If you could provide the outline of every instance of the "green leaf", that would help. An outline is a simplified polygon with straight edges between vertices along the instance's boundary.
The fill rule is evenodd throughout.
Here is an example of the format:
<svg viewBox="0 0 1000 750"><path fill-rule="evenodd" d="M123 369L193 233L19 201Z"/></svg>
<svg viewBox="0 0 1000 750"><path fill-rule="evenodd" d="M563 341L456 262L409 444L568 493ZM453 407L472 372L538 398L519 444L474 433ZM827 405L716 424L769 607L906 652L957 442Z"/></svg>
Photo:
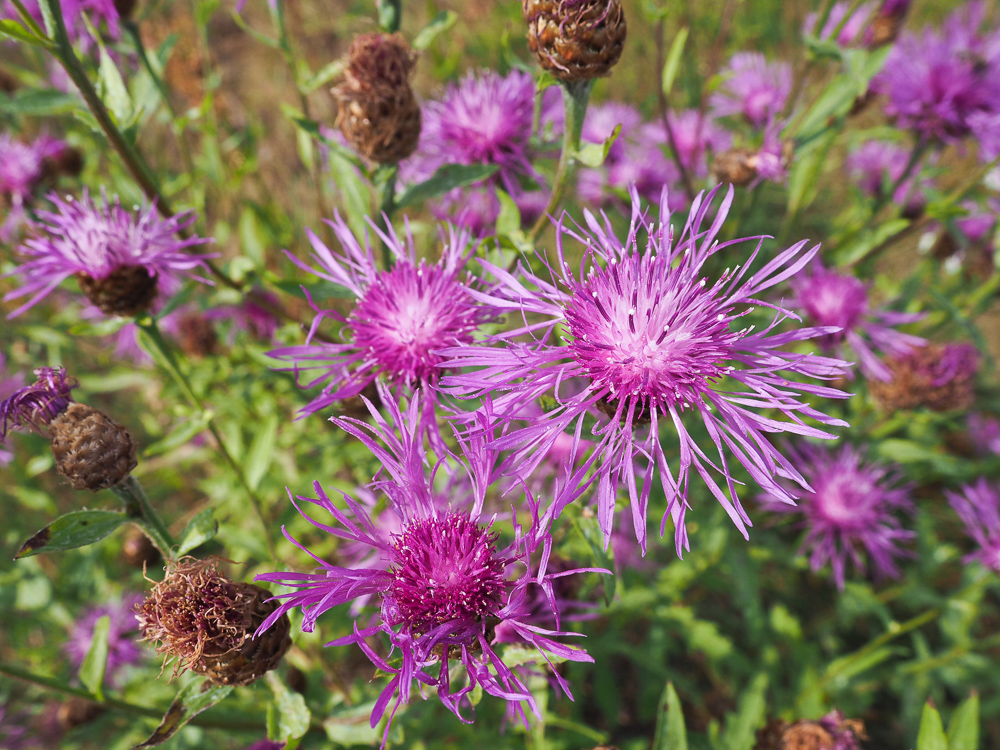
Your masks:
<svg viewBox="0 0 1000 750"><path fill-rule="evenodd" d="M214 416L214 411L208 410L192 417L180 423L165 437L149 446L143 451L142 455L147 458L169 452L186 444L194 437L205 429Z"/></svg>
<svg viewBox="0 0 1000 750"><path fill-rule="evenodd" d="M328 138L322 133L318 122L304 118L294 109L288 108L285 113L297 124L299 128L323 143L326 147L363 173L367 175L367 169L364 163L355 152L336 141Z"/></svg>
<svg viewBox="0 0 1000 750"><path fill-rule="evenodd" d="M684 719L680 703L672 682L668 682L661 698L654 738L651 750L687 750L688 746Z"/></svg>
<svg viewBox="0 0 1000 750"><path fill-rule="evenodd" d="M14 558L19 559L45 552L55 552L90 545L106 537L121 525L128 521L127 516L119 512L95 510L85 510L68 513L60 517L38 532L24 543Z"/></svg>
<svg viewBox="0 0 1000 750"><path fill-rule="evenodd" d="M195 716L221 701L233 691L233 685L215 686L200 677L182 688L164 716L159 726L145 742L135 746L135 750L161 745L172 737Z"/></svg>
<svg viewBox="0 0 1000 750"><path fill-rule="evenodd" d="M613 560L606 547L604 534L596 517L592 515L582 515L573 519L574 524L589 546L596 566L609 570L613 570ZM614 595L617 577L606 574L603 578L605 600L610 601Z"/></svg>
<svg viewBox="0 0 1000 750"><path fill-rule="evenodd" d="M370 719L375 701L349 706L337 706L323 722L328 739L341 745L374 745L381 742L386 718L375 728L370 727ZM397 720L393 722L388 738L388 745L397 745L403 741L402 722ZM400 708L400 713L405 709L405 705Z"/></svg>
<svg viewBox="0 0 1000 750"><path fill-rule="evenodd" d="M80 108L80 100L75 96L56 90L42 89L40 90L24 90L15 92L12 96L0 96L0 113L36 116L49 116L67 113Z"/></svg>
<svg viewBox="0 0 1000 750"><path fill-rule="evenodd" d="M302 89L303 93L308 94L313 92L331 81L337 77L342 73L346 66L343 59L337 59L327 64L311 78L302 85Z"/></svg>
<svg viewBox="0 0 1000 750"><path fill-rule="evenodd" d="M661 82L663 92L666 96L671 92L679 67L688 35L689 31L688 27L682 27L672 42L662 73Z"/></svg>
<svg viewBox="0 0 1000 750"><path fill-rule="evenodd" d="M929 701L924 705L916 747L916 750L949 750L947 738L942 723L940 715L934 706Z"/></svg>
<svg viewBox="0 0 1000 750"><path fill-rule="evenodd" d="M741 696L737 713L728 715L725 729L722 738L722 745L729 750L751 750L755 743L755 734L757 729L763 726L766 720L766 704L765 695L768 684L768 677L766 673L760 673L753 680Z"/></svg>
<svg viewBox="0 0 1000 750"><path fill-rule="evenodd" d="M218 532L219 523L214 517L212 508L206 508L198 513L188 524L181 536L176 554L178 557L188 553L199 546L215 537Z"/></svg>
<svg viewBox="0 0 1000 750"><path fill-rule="evenodd" d="M603 143L597 144L589 143L581 147L576 154L576 160L588 167L597 168L603 164L613 144L618 137L621 131L621 124L618 124L607 139Z"/></svg>
<svg viewBox="0 0 1000 750"><path fill-rule="evenodd" d="M244 461L244 469L246 480L251 489L256 490L270 467L274 456L274 448L277 434L278 420L277 415L272 415L261 425L253 439L248 452Z"/></svg>
<svg viewBox="0 0 1000 750"><path fill-rule="evenodd" d="M978 750L979 744L979 699L977 691L973 691L970 695L954 712L949 721L947 730L948 750Z"/></svg>
<svg viewBox="0 0 1000 750"><path fill-rule="evenodd" d="M101 617L95 622L91 646L80 668L79 675L82 684L100 701L104 700L102 686L105 673L109 647L108 641L110 626L110 617L106 615Z"/></svg>
<svg viewBox="0 0 1000 750"><path fill-rule="evenodd" d="M37 36L15 20L9 19L2 19L0 22L0 35L35 46L48 46L48 41Z"/></svg>
<svg viewBox="0 0 1000 750"><path fill-rule="evenodd" d="M105 48L102 46L100 50L100 59L98 73L98 91L104 103L115 119L118 125L125 126L130 123L133 115L133 106L125 83L117 67Z"/></svg>
<svg viewBox="0 0 1000 750"><path fill-rule="evenodd" d="M311 714L302 695L292 691L285 685L275 672L269 671L265 677L274 694L275 700L269 704L267 714L267 727L268 739L274 741L285 742L303 737L309 729L311 720Z"/></svg>
<svg viewBox="0 0 1000 750"><path fill-rule="evenodd" d="M448 10L437 13L430 23L419 32L413 40L412 47L417 50L423 50L430 46L437 36L451 28L456 22L458 18L457 14L452 11Z"/></svg>
<svg viewBox="0 0 1000 750"><path fill-rule="evenodd" d="M480 164L468 165L448 164L440 167L431 178L423 182L408 187L396 200L396 208L402 208L440 196L455 188L460 187L486 179L495 173L498 169L498 165L492 164Z"/></svg>

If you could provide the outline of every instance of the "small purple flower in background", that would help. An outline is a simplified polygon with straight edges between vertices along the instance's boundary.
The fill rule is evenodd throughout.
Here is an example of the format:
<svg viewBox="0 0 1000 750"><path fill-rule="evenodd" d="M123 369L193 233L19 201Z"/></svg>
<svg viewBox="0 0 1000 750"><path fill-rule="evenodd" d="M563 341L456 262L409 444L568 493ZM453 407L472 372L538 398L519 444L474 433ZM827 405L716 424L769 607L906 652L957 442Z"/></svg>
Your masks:
<svg viewBox="0 0 1000 750"><path fill-rule="evenodd" d="M271 342L281 322L270 309L279 305L280 301L276 295L263 289L255 289L245 294L238 304L215 307L207 312L204 317L209 320L230 320L230 344L238 331L244 331L262 342Z"/></svg>
<svg viewBox="0 0 1000 750"><path fill-rule="evenodd" d="M582 140L589 143L602 144L611 136L616 127L621 127L618 137L609 149L606 163L619 161L625 154L625 141L633 136L638 130L642 122L641 114L631 105L619 102L610 101L592 105L588 108L581 134Z"/></svg>
<svg viewBox="0 0 1000 750"><path fill-rule="evenodd" d="M864 729L864 723L856 719L847 719L843 712L835 709L819 719L818 724L829 733L834 743L828 750L861 750L861 741L868 739Z"/></svg>
<svg viewBox="0 0 1000 750"><path fill-rule="evenodd" d="M865 284L853 276L826 269L819 261L815 261L809 274L801 273L788 281L796 296L787 302L790 307L801 309L812 323L822 326L840 327L839 331L821 337L819 341L825 348L837 351L838 356L847 357L841 345L848 344L859 360L862 372L868 377L888 382L892 377L891 371L875 354L873 348L884 354L903 355L927 343L923 338L894 330L893 326L916 322L924 318L924 314L871 309L868 303L868 290Z"/></svg>
<svg viewBox="0 0 1000 750"><path fill-rule="evenodd" d="M64 645L64 649L73 666L78 669L83 663L92 645L94 628L98 619L105 616L109 616L108 653L105 674L108 684L115 685L120 672L125 667L139 663L143 659L144 651L137 641L139 628L134 609L145 597L140 594L124 596L120 601L88 608L74 625L69 639Z"/></svg>
<svg viewBox="0 0 1000 750"><path fill-rule="evenodd" d="M88 51L94 43L85 21L84 16L96 27L104 26L104 33L108 39L117 40L121 37L120 17L113 0L61 0L61 8L68 36L71 42L78 43L84 51ZM44 30L45 26L38 0L23 0L23 4L28 12ZM6 1L4 10L0 14L0 18L8 18L18 20L20 17L13 3Z"/></svg>
<svg viewBox="0 0 1000 750"><path fill-rule="evenodd" d="M903 35L887 60L884 68L873 82L872 90L888 95L886 111L900 127L913 130L925 141L957 142L972 133L974 124L983 129L982 117L1000 112L1000 28L980 35L984 9L982 3L972 2L955 12L945 23L940 31L925 29L922 35L910 32Z"/></svg>
<svg viewBox="0 0 1000 750"><path fill-rule="evenodd" d="M23 375L19 374L11 374L6 371L6 359L4 354L0 352L0 402L4 402L16 392L23 387ZM12 453L6 450L0 444L0 467L5 466L11 462L14 457ZM6 428L0 434L0 436L6 437ZM0 417L4 413L0 410Z"/></svg>
<svg viewBox="0 0 1000 750"><path fill-rule="evenodd" d="M870 571L876 580L899 577L896 559L911 554L899 546L916 538L913 532L903 529L895 514L899 511L911 512L910 486L900 486L898 474L878 464L864 461L861 449L848 445L828 449L802 441L788 449L788 455L802 472L812 489L802 493L798 506L788 504L785 499L766 493L759 498L768 509L779 513L804 515L800 527L808 529L800 553L810 550L810 566L815 573L830 563L837 587L843 590L845 572L849 560L859 572ZM867 567L862 552L867 556Z"/></svg>
<svg viewBox="0 0 1000 750"><path fill-rule="evenodd" d="M960 492L944 491L948 501L964 523L968 534L980 548L963 558L965 562L977 561L995 571L1000 572L1000 492L997 487L981 477L976 483L963 486Z"/></svg>
<svg viewBox="0 0 1000 750"><path fill-rule="evenodd" d="M525 612L531 587L541 587L552 611L556 612L554 581L576 571L547 571L551 541L548 514L540 516L537 502L526 492L527 527L515 517L513 541L503 548L492 525L496 517L484 517L482 510L487 490L496 478L496 455L480 440L461 441L455 462L431 463L423 447L421 418L415 397L404 414L386 389L380 386L379 395L390 414L392 425L378 417L374 427L358 420L334 418L330 420L362 442L382 462L382 470L370 489L388 496L391 511L399 515L400 531L390 535L375 525L361 504L344 494L347 511L337 507L315 481L316 499L298 496L291 501L316 528L353 544L370 546L377 565L361 568L337 567L310 553L321 567L318 573L275 572L256 578L298 590L276 597L285 601L261 627L262 632L290 608L301 607L304 631L313 632L320 616L332 608L362 597L378 597L381 609L373 624L361 628L356 621L353 633L326 644L331 646L356 643L381 671L392 676L374 707L370 725L376 726L391 703L390 720L400 705L409 701L413 684L435 688L443 704L464 722L463 710L472 708L467 696L479 685L485 693L506 699L516 714L526 721L524 705L539 713L530 691L495 647L495 629L506 628L538 651L537 663L549 662L550 655L571 661L592 661L585 651L554 639L577 634L548 629L534 624L535 614ZM469 495L461 499L466 509L441 508L434 489L439 471L449 477L468 476ZM310 504L330 514L337 524L329 525L307 516L302 504ZM381 634L392 646L386 657L378 655L365 639ZM464 684L452 684L451 670L457 663L465 667ZM561 689L569 691L563 677L553 673ZM286 537L302 550L309 552L286 532Z"/></svg>
<svg viewBox="0 0 1000 750"><path fill-rule="evenodd" d="M17 228L25 218L25 205L30 200L32 193L43 179L46 159L52 159L61 155L68 148L64 142L42 134L33 143L28 144L13 140L9 133L2 133L0 137L0 207L5 199L9 203L8 216L0 227L0 241L9 241Z"/></svg>
<svg viewBox="0 0 1000 750"><path fill-rule="evenodd" d="M822 39L827 39L831 38L835 30L843 23L842 27L835 40L839 46L845 47L857 40L874 10L874 3L864 3L857 7L851 15L847 17L852 4L847 2L836 2L832 8L825 24L821 31L816 29L819 19L819 14L814 12L807 15L803 29L804 33Z"/></svg>
<svg viewBox="0 0 1000 750"><path fill-rule="evenodd" d="M264 739L256 742L250 746L247 747L246 750L283 750L286 746L286 742L281 742Z"/></svg>
<svg viewBox="0 0 1000 750"><path fill-rule="evenodd" d="M707 152L719 153L730 148L732 144L732 135L705 114L693 109L667 114L678 151L678 156L685 168L698 178L708 177L708 167ZM649 148L657 148L666 152L670 147L669 137L661 121L654 121L643 126L641 132L642 144Z"/></svg>
<svg viewBox="0 0 1000 750"><path fill-rule="evenodd" d="M110 204L105 196L99 205L85 192L82 198L65 200L54 194L48 196L56 207L56 212L38 211L39 221L35 226L36 236L21 244L20 251L26 260L11 273L20 275L24 283L3 298L9 300L31 295L28 301L8 315L12 319L35 305L70 276L75 276L90 300L107 314L131 315L150 308L159 290L168 295L178 289L181 274L198 278L193 272L204 265L204 259L211 256L190 254L188 248L211 241L195 237L181 239L177 233L193 224L195 217L191 212L164 219L159 218L154 205L127 211L117 199Z"/></svg>
<svg viewBox="0 0 1000 750"><path fill-rule="evenodd" d="M903 175L911 156L910 150L891 142L883 141L868 141L848 156L845 165L849 175L863 192L873 198L883 198L885 192L898 182ZM908 215L916 215L921 212L926 201L924 190L927 181L921 180L914 185L915 177L911 176L897 186L892 197L894 203L901 206L905 201L904 212Z"/></svg>
<svg viewBox="0 0 1000 750"><path fill-rule="evenodd" d="M755 128L762 128L771 120L777 117L784 108L791 91L792 81L791 67L785 62L768 63L761 52L741 52L734 55L724 73L726 78L720 89L711 96L710 101L714 117L743 115Z"/></svg>
<svg viewBox="0 0 1000 750"><path fill-rule="evenodd" d="M11 430L16 428L33 427L41 432L56 417L64 412L73 401L71 391L79 385L74 378L68 377L64 368L41 367L35 370L36 383L18 388L0 403L0 441L4 441Z"/></svg>
<svg viewBox="0 0 1000 750"><path fill-rule="evenodd" d="M973 412L968 415L967 425L968 433L975 451L980 455L986 455L991 454L1000 455L1000 420L979 412Z"/></svg>
<svg viewBox="0 0 1000 750"><path fill-rule="evenodd" d="M661 203L659 222L647 220L634 191L631 224L625 243L617 238L606 216L603 223L585 211L586 230L557 225L557 254L550 280L522 269L522 279L484 261L482 265L499 279L498 291L479 299L531 321L524 327L492 336L492 346L468 345L447 350L446 367L479 369L445 377L441 386L462 398L492 394L491 413L508 427L520 420L526 406L552 391L558 406L495 442L498 449L517 448L504 465L530 474L565 430L578 435L586 418L598 410L611 418L594 428L595 446L570 483L597 481L597 516L607 540L611 536L618 484L628 488L636 536L645 551L646 510L656 470L669 503L662 521L661 535L669 514L675 523L677 554L689 546L684 523L691 470L699 474L745 537L750 520L738 500L728 462L734 457L762 487L791 501L795 498L774 480L775 473L807 484L795 468L772 445L764 434L782 432L822 438L835 437L803 421L842 426L846 423L815 410L803 400L803 394L842 399L848 395L823 385L798 382L797 377L832 379L841 375L847 363L825 357L782 351L781 347L836 331L829 327L775 330L783 320L798 318L786 309L760 300L759 295L799 272L818 253L818 245L807 251L805 240L784 251L754 273L747 271L761 249L763 238L716 242L734 197L731 187L720 205L713 205L717 190L697 198L679 236L674 235L666 202ZM728 250L746 261L727 270L712 284L703 274L707 259L744 241L758 242L753 252ZM690 409L703 423L719 456L713 459L685 428L681 415ZM680 463L676 476L667 464L659 430L664 423L680 447ZM759 304L776 311L773 318L760 333L740 321ZM572 274L562 247L569 240L586 247L578 278ZM776 409L787 418L784 422L757 413L759 408ZM729 497L711 476L712 469L722 474ZM636 478L636 460L646 464L641 487ZM639 232L649 236L645 249L640 246ZM566 339L566 346L555 340L557 328ZM566 385L573 382L583 385L571 393ZM703 226L710 213L715 214L708 229ZM583 477L593 467L593 480Z"/></svg>
<svg viewBox="0 0 1000 750"><path fill-rule="evenodd" d="M977 112L969 117L969 125L973 136L978 145L978 155L981 162L990 163L1000 158L1000 111L993 112Z"/></svg>

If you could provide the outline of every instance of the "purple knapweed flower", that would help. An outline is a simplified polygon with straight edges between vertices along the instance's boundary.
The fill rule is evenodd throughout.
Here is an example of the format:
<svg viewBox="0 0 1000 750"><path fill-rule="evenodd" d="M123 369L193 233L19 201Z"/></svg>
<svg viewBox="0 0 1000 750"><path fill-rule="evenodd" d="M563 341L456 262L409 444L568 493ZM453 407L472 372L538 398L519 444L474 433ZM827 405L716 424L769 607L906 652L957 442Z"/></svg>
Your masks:
<svg viewBox="0 0 1000 750"><path fill-rule="evenodd" d="M704 178L708 176L708 167L707 152L720 153L730 148L732 144L732 135L716 123L709 116L694 109L689 109L676 113L669 113L668 117L680 160L688 171L697 178ZM669 137L661 120L645 124L641 130L641 141L645 147L663 150L670 149Z"/></svg>
<svg viewBox="0 0 1000 750"><path fill-rule="evenodd" d="M881 72L873 82L873 90L888 95L886 111L900 127L913 130L925 141L957 142L972 133L975 115L1000 113L1000 28L980 34L984 14L983 3L972 2L952 15L938 33L928 27L921 36L913 32L902 35Z"/></svg>
<svg viewBox="0 0 1000 750"><path fill-rule="evenodd" d="M803 272L788 281L796 296L786 304L803 311L811 323L840 329L819 338L819 342L825 348L836 351L839 357L848 357L842 345L847 344L859 360L862 372L868 377L887 382L892 379L892 373L876 355L874 349L884 354L901 355L909 353L913 348L925 345L926 339L897 331L892 327L918 321L924 318L924 314L875 309L869 307L867 286L854 276L826 269L818 259L812 264L810 274Z"/></svg>
<svg viewBox="0 0 1000 750"><path fill-rule="evenodd" d="M588 107L580 138L587 143L603 144L612 134L616 128L620 127L619 135L608 151L606 162L614 162L624 157L625 141L633 136L642 124L641 114L631 105L619 102L610 101L592 105Z"/></svg>
<svg viewBox="0 0 1000 750"><path fill-rule="evenodd" d="M1000 572L1000 490L984 478L980 478L977 482L962 487L960 492L946 490L945 494L949 502L963 522L969 535L980 548L962 559L966 563L976 561L995 571Z"/></svg>
<svg viewBox="0 0 1000 750"><path fill-rule="evenodd" d="M913 532L903 529L896 515L897 511L911 512L910 486L898 484L899 474L878 464L865 461L861 450L848 444L831 450L802 441L788 449L788 455L809 482L811 490L804 492L797 506L788 504L784 498L765 493L760 498L767 508L779 513L804 515L800 527L808 529L800 553L810 550L810 566L815 573L830 563L837 587L843 590L845 571L849 560L859 572L870 571L876 580L899 577L896 559L911 554L899 546L916 538ZM867 568L862 552L868 557Z"/></svg>
<svg viewBox="0 0 1000 750"><path fill-rule="evenodd" d="M64 200L53 193L49 197L57 210L38 212L39 221L35 225L36 236L21 244L20 251L26 259L11 273L20 275L24 283L3 297L8 300L29 296L29 300L8 315L13 318L35 305L70 276L76 276L91 301L107 313L133 314L150 306L159 290L169 295L179 288L181 275L193 276L209 255L192 255L187 249L211 241L196 237L184 239L177 234L195 222L194 212L188 212L169 219L159 218L154 205L127 211L116 198L111 204L104 195L98 205L86 191L81 198Z"/></svg>
<svg viewBox="0 0 1000 750"><path fill-rule="evenodd" d="M867 739L863 721L856 719L847 719L843 712L835 709L819 719L817 723L829 734L833 741L833 745L828 750L861 750L861 741Z"/></svg>
<svg viewBox="0 0 1000 750"><path fill-rule="evenodd" d="M36 383L18 388L0 403L0 441L5 440L10 431L15 428L32 427L40 431L74 402L70 392L79 385L74 378L67 376L64 368L41 367L35 370Z"/></svg>
<svg viewBox="0 0 1000 750"><path fill-rule="evenodd" d="M337 256L313 233L307 229L317 269L288 254L296 265L328 281L346 288L358 299L355 307L346 317L333 310L319 310L304 345L281 348L271 352L269 356L293 363L293 370L322 370L304 385L306 389L324 383L323 392L302 410L303 415L314 413L348 397L356 396L382 374L395 384L414 389L422 385L426 409L433 411L438 398L435 386L441 373L439 349L472 341L477 328L495 316L495 311L474 299L470 293L480 285L470 276L463 277L466 264L477 248L468 231L449 227L442 239L442 256L436 264L417 260L412 236L399 237L392 228L387 235L372 223L372 229L392 253L396 263L389 270L379 270L368 238L360 245L339 213L329 224L345 252ZM344 343L314 341L319 325L328 317L343 322L346 336Z"/></svg>
<svg viewBox="0 0 1000 750"><path fill-rule="evenodd" d="M88 608L74 625L69 638L64 645L64 650L74 667L79 668L83 663L92 645L94 628L99 618L109 616L108 649L105 676L109 684L116 685L119 674L124 667L136 664L142 660L144 652L137 639L139 628L134 609L145 597L137 594L124 597L119 601Z"/></svg>
<svg viewBox="0 0 1000 750"><path fill-rule="evenodd" d="M11 374L6 372L6 358L4 354L0 352L0 402L4 402L12 396L23 387L23 376L20 374ZM4 449L0 443L0 467L5 466L11 462L14 457L12 453ZM1 434L5 436L6 432L5 429ZM4 413L0 410L0 414Z"/></svg>
<svg viewBox="0 0 1000 750"><path fill-rule="evenodd" d="M678 554L689 545L684 524L691 471L699 474L745 536L750 520L738 500L728 461L735 459L765 488L791 501L794 496L774 481L775 474L792 477L807 486L800 474L767 440L765 433L784 432L829 439L834 436L804 422L803 417L834 426L846 424L805 404L803 394L841 399L848 395L827 386L797 382L796 377L831 379L840 375L847 363L821 356L781 350L783 346L837 331L830 327L776 330L785 319L798 320L794 313L760 299L760 294L799 272L818 253L818 245L807 251L804 240L784 251L753 274L748 270L760 251L763 237L751 253L729 250L746 259L710 283L703 268L710 257L747 240L717 241L735 194L731 187L720 205L714 205L717 189L697 197L681 232L675 236L664 195L658 223L643 216L639 197L633 190L631 225L624 244L617 238L606 215L603 224L589 211L585 212L587 230L557 223L557 254L549 280L522 268L522 279L484 261L483 265L500 281L496 293L478 295L479 299L526 319L525 326L492 336L494 346L468 345L448 350L444 367L479 368L444 378L441 385L461 397L492 395L492 413L510 428L528 404L551 392L558 406L497 441L496 448L517 448L504 465L532 472L564 430L579 438L585 418L599 410L611 418L594 428L595 448L573 477L579 483L592 467L596 476L598 518L607 540L611 536L617 488L622 482L629 492L636 536L645 550L646 509L656 471L669 502L661 527L673 516ZM692 410L706 428L718 456L714 459L683 425L682 413ZM758 333L740 321L759 304L775 311L773 319ZM572 274L563 246L570 239L585 248L578 278ZM669 468L661 440L677 439L681 458L676 474ZM640 489L633 463L638 459L646 466ZM755 410L776 409L787 418L782 422ZM723 475L730 497L711 476L713 469ZM643 250L639 232L649 234ZM710 227L702 226L714 209ZM570 381L581 385L568 393Z"/></svg>
<svg viewBox="0 0 1000 750"><path fill-rule="evenodd" d="M721 88L711 96L710 103L714 117L742 115L756 128L762 128L771 120L779 115L784 108L791 91L792 82L791 67L785 62L768 63L761 52L741 52L735 54L724 72L725 80Z"/></svg>
<svg viewBox="0 0 1000 750"><path fill-rule="evenodd" d="M353 633L329 642L328 646L356 643L381 671L392 676L373 708L370 725L376 726L390 706L389 721L402 703L408 703L413 686L435 688L443 704L464 722L463 709L472 708L466 696L478 686L486 693L508 700L525 720L524 704L537 714L539 710L528 688L503 659L503 651L496 647L495 629L510 628L526 644L538 650L537 663L550 663L550 657L576 661L593 661L582 649L563 644L557 639L576 634L541 627L523 619L530 591L539 586L555 611L553 581L577 571L548 571L550 549L549 515L539 515L539 505L528 491L520 514L515 514L513 539L504 547L493 525L497 515L487 516L482 511L487 491L496 478L496 454L479 439L460 441L458 455L433 463L424 450L418 400L414 397L404 413L386 388L380 386L379 395L390 416L391 425L369 404L375 426L350 418L332 418L333 422L360 441L381 461L382 469L370 488L388 498L390 510L399 516L400 530L392 535L376 525L360 503L342 492L345 510L331 500L318 482L314 483L315 498L296 496L291 500L315 527L351 544L370 546L377 564L360 568L339 567L308 551L286 531L285 536L322 566L316 573L279 572L259 575L257 579L297 589L275 597L284 601L262 625L262 632L291 608L301 608L304 632L314 631L318 618L330 609L369 596L378 602L378 614L355 623ZM465 509L441 506L434 489L439 475L468 476L468 497L457 498ZM389 643L389 653L382 657L365 640L378 635ZM305 515L308 506L319 508L335 519L331 525ZM463 686L452 684L451 669L463 665L466 676ZM569 690L562 677L555 675L562 689Z"/></svg>
<svg viewBox="0 0 1000 750"><path fill-rule="evenodd" d="M970 129L975 140L978 145L978 155L981 162L988 163L995 162L1000 156L1000 111L994 112L977 112L971 115L968 120Z"/></svg>
<svg viewBox="0 0 1000 750"><path fill-rule="evenodd" d="M926 201L924 191L927 180L919 180L913 175L901 181L911 156L910 150L891 142L883 141L868 141L848 156L845 165L849 175L862 192L873 198L882 198L886 192L899 182L892 195L892 199L895 204L902 206L904 213L911 215L919 214Z"/></svg>
<svg viewBox="0 0 1000 750"><path fill-rule="evenodd" d="M814 12L807 15L803 28L803 33L823 39L830 39L837 28L841 27L834 41L841 47L846 47L858 39L874 9L874 3L863 3L854 9L848 18L852 4L847 2L838 2L833 5L826 22L821 30L816 29L819 19L819 14Z"/></svg>
<svg viewBox="0 0 1000 750"><path fill-rule="evenodd" d="M26 216L25 207L37 186L42 182L45 171L45 160L59 157L67 147L64 142L45 135L40 136L32 143L24 143L14 140L9 133L2 133L0 137L0 206L5 200L8 204L8 216L0 226L0 241L9 241Z"/></svg>
<svg viewBox="0 0 1000 750"><path fill-rule="evenodd" d="M971 412L967 420L967 428L970 440L975 451L980 455L986 455L991 454L1000 455L1000 419L978 412Z"/></svg>
<svg viewBox="0 0 1000 750"><path fill-rule="evenodd" d="M110 40L117 40L121 37L120 17L113 0L61 0L60 4L67 33L71 42L76 43L86 52L95 44L87 27L85 16L94 27L102 27L103 34ZM45 26L38 0L23 0L23 5L28 12L44 30ZM7 1L0 17L18 20L20 17L13 3Z"/></svg>

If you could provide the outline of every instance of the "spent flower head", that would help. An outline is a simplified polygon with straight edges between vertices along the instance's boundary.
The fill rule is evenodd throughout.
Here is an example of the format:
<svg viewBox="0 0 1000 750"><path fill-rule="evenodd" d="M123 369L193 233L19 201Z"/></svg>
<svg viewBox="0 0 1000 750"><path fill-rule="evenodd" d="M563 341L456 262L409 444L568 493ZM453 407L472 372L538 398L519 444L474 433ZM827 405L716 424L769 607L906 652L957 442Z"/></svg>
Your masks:
<svg viewBox="0 0 1000 750"><path fill-rule="evenodd" d="M963 486L958 492L945 490L945 494L949 502L962 521L970 538L978 545L978 549L963 558L965 562L977 561L995 571L1000 572L1000 491L995 484L981 478L974 483Z"/></svg>
<svg viewBox="0 0 1000 750"><path fill-rule="evenodd" d="M881 408L887 412L925 407L935 411L948 411L969 409L975 402L975 381L980 361L979 352L971 343L954 342L945 344L932 343L904 354L891 356L883 361L891 374L891 380L887 382L875 380L869 382L869 388Z"/></svg>

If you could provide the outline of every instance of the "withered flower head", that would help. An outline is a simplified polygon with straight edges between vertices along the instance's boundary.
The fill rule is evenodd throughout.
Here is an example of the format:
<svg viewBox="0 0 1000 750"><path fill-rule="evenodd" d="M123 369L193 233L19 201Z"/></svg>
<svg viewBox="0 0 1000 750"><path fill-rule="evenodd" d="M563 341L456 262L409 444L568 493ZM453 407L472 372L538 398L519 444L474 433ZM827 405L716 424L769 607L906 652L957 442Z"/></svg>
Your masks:
<svg viewBox="0 0 1000 750"><path fill-rule="evenodd" d="M588 80L607 75L620 58L627 34L626 21L620 0L522 0L523 15L528 27L528 44L540 65L560 80L567 82Z"/></svg>
<svg viewBox="0 0 1000 750"><path fill-rule="evenodd" d="M410 86L409 80L416 62L416 55L400 34L367 33L354 38L349 48L344 81L332 90L339 106L337 125L350 143L360 154L374 162L384 164L396 163L412 154L418 145L421 128L421 110Z"/></svg>
<svg viewBox="0 0 1000 750"><path fill-rule="evenodd" d="M135 608L144 641L159 641L155 651L165 656L165 664L174 659L174 675L189 669L220 685L247 685L277 666L290 645L288 617L283 615L266 633L255 639L253 633L277 607L277 603L265 601L271 596L268 591L252 584L233 581L220 572L218 559L197 560L190 557L168 562L165 579L155 585L144 602Z"/></svg>
<svg viewBox="0 0 1000 750"><path fill-rule="evenodd" d="M888 359L884 363L893 374L890 382L869 381L869 387L880 408L887 412L925 407L934 411L948 411L969 409L975 401L975 378L979 363L979 356L975 347L966 343L933 344L912 350L909 354Z"/></svg>

